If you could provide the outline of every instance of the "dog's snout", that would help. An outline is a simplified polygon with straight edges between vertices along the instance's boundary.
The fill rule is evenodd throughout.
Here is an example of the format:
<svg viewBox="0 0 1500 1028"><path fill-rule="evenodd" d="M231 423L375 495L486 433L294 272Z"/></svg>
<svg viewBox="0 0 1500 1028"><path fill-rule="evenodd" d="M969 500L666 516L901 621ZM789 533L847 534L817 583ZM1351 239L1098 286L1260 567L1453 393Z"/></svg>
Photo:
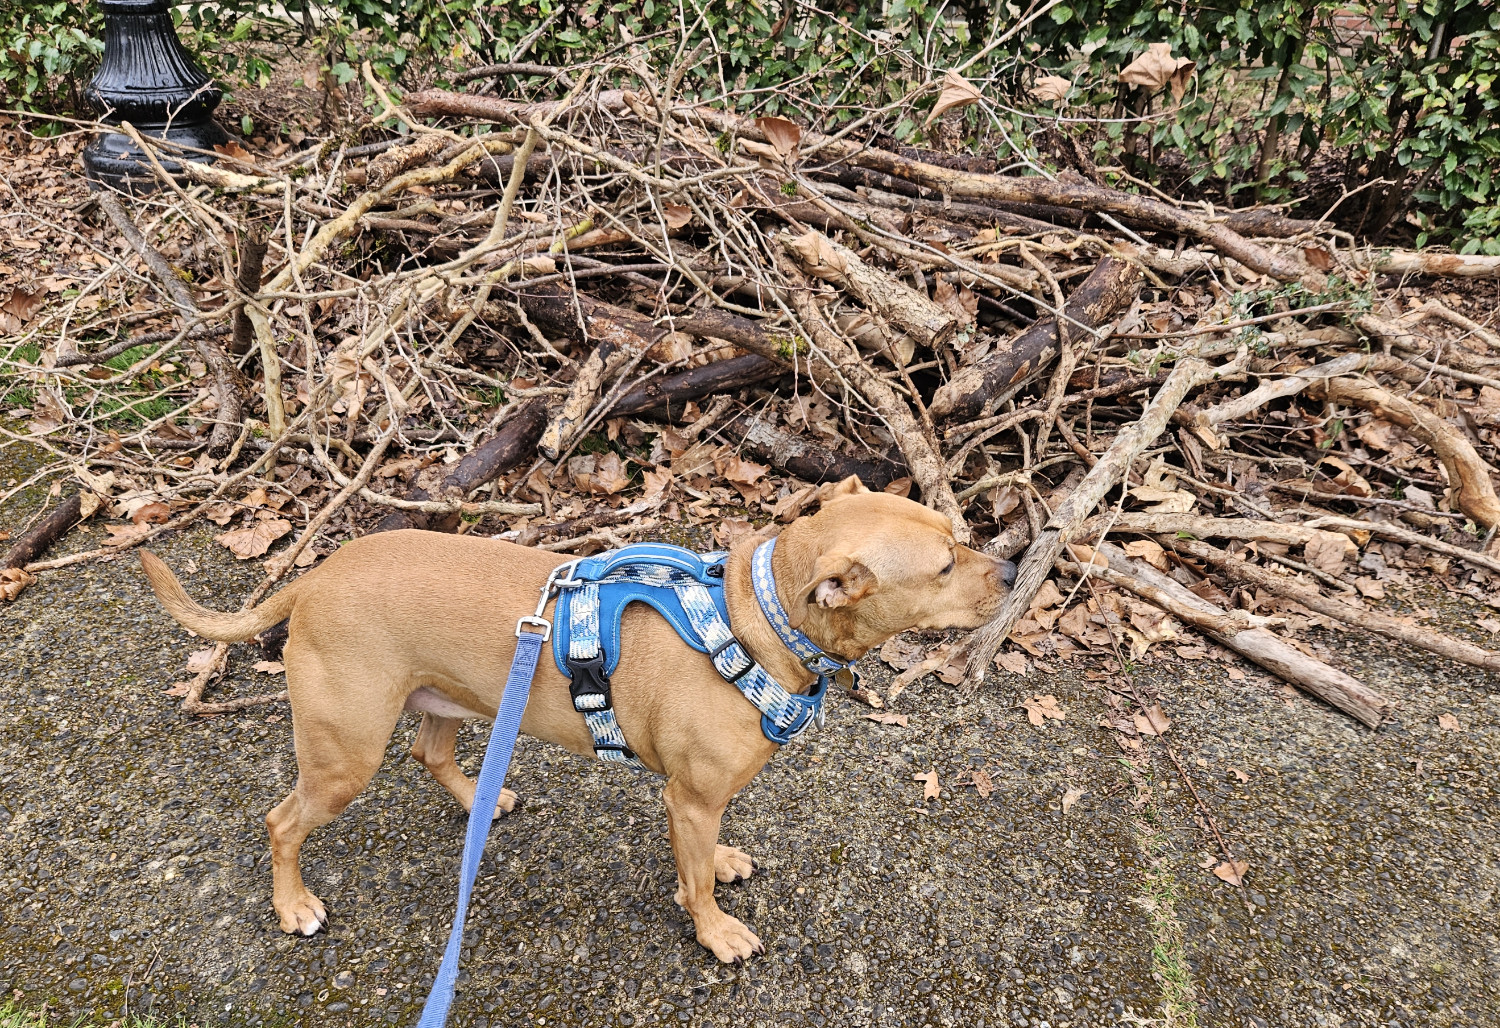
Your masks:
<svg viewBox="0 0 1500 1028"><path fill-rule="evenodd" d="M1017 573L1017 568L1015 564L1008 560L1000 559L996 561L996 571L1001 581L1008 587L1013 585L1015 581Z"/></svg>

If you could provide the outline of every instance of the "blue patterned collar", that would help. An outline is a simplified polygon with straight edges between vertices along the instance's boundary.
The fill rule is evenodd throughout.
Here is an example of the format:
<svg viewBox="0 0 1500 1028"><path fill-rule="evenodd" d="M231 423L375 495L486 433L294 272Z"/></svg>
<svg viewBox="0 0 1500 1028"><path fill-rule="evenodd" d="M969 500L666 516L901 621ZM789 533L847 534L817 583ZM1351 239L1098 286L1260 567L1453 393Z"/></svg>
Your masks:
<svg viewBox="0 0 1500 1028"><path fill-rule="evenodd" d="M785 645L808 672L821 676L835 675L853 663L825 653L806 635L791 625L787 614L779 598L771 562L778 539L773 538L757 547L752 558L752 579L755 596L762 612Z"/></svg>

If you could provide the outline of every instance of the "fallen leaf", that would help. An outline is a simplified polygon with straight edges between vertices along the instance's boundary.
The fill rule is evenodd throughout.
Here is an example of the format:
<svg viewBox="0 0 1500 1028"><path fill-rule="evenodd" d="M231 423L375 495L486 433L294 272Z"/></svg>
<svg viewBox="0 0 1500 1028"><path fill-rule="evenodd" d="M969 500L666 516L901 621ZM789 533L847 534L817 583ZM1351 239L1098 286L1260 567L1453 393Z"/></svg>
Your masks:
<svg viewBox="0 0 1500 1028"><path fill-rule="evenodd" d="M1038 589L1030 604L1030 610L1046 609L1062 603L1065 598L1054 582L1049 579Z"/></svg>
<svg viewBox="0 0 1500 1028"><path fill-rule="evenodd" d="M938 776L935 770L912 776L914 781L924 782L922 802L927 802L939 798L940 794L940 788Z"/></svg>
<svg viewBox="0 0 1500 1028"><path fill-rule="evenodd" d="M930 124L949 110L960 109L980 102L983 98L983 94L959 74L951 69L944 74L942 91L925 123Z"/></svg>
<svg viewBox="0 0 1500 1028"><path fill-rule="evenodd" d="M167 504L158 501L146 504L136 509L131 516L132 523L138 525L149 523L162 523L168 520L170 509Z"/></svg>
<svg viewBox="0 0 1500 1028"><path fill-rule="evenodd" d="M1384 598L1386 594L1385 585L1378 580L1370 577L1362 577L1355 580L1354 585L1361 595L1367 598L1379 600Z"/></svg>
<svg viewBox="0 0 1500 1028"><path fill-rule="evenodd" d="M215 650L214 646L191 652L188 656L185 669L190 673L197 674L209 669L213 663Z"/></svg>
<svg viewBox="0 0 1500 1028"><path fill-rule="evenodd" d="M215 144L213 149L219 153L244 161L253 162L253 154L242 147L235 139L231 138L225 144Z"/></svg>
<svg viewBox="0 0 1500 1028"><path fill-rule="evenodd" d="M300 551L292 564L298 568L303 568L313 565L319 558L319 554L313 550L311 546L307 546Z"/></svg>
<svg viewBox="0 0 1500 1028"><path fill-rule="evenodd" d="M1491 634L1500 633L1500 620L1492 619L1478 619L1476 624Z"/></svg>
<svg viewBox="0 0 1500 1028"><path fill-rule="evenodd" d="M1346 554L1346 538L1332 533L1320 533L1307 541L1303 547L1304 556L1308 564L1327 573L1337 575L1343 567Z"/></svg>
<svg viewBox="0 0 1500 1028"><path fill-rule="evenodd" d="M643 500L653 500L663 495L670 487L674 478L671 470L659 467L643 470L643 481L644 487Z"/></svg>
<svg viewBox="0 0 1500 1028"><path fill-rule="evenodd" d="M1237 887L1243 884L1243 879L1248 870L1248 861L1224 861L1214 868L1213 874L1230 885Z"/></svg>
<svg viewBox="0 0 1500 1028"><path fill-rule="evenodd" d="M909 727L909 716L888 711L883 711L877 713L866 715L865 718L884 725L893 725L904 727Z"/></svg>
<svg viewBox="0 0 1500 1028"><path fill-rule="evenodd" d="M1062 798L1062 812L1065 817L1068 814L1071 808L1080 798L1086 794L1086 791L1073 787L1069 787L1065 792Z"/></svg>
<svg viewBox="0 0 1500 1028"><path fill-rule="evenodd" d="M1065 99L1072 86L1072 81L1059 76L1044 76L1037 79L1029 91L1030 95L1045 102L1057 102Z"/></svg>
<svg viewBox="0 0 1500 1028"><path fill-rule="evenodd" d="M1244 672L1238 668L1231 667L1225 670L1227 675L1230 680L1239 681L1243 680L1247 677Z"/></svg>
<svg viewBox="0 0 1500 1028"><path fill-rule="evenodd" d="M1122 548L1127 555L1145 560L1149 564L1158 570L1168 571L1168 562L1163 548L1152 539L1138 539L1126 542Z"/></svg>
<svg viewBox="0 0 1500 1028"><path fill-rule="evenodd" d="M692 220L692 212L689 206L668 203L661 206L664 219L671 230L683 228Z"/></svg>
<svg viewBox="0 0 1500 1028"><path fill-rule="evenodd" d="M164 695L179 697L186 697L191 687L191 683L187 681L173 683L173 684L162 691Z"/></svg>
<svg viewBox="0 0 1500 1028"><path fill-rule="evenodd" d="M1461 731L1459 720L1452 714L1445 713L1439 715L1437 720L1439 727L1447 731Z"/></svg>
<svg viewBox="0 0 1500 1028"><path fill-rule="evenodd" d="M14 287L5 302L0 305L0 334L10 334L20 332L27 322L31 320L44 304L47 294L45 289L29 291L21 287Z"/></svg>
<svg viewBox="0 0 1500 1028"><path fill-rule="evenodd" d="M238 559L250 559L265 554L272 543L292 531L292 523L283 519L274 518L267 520L256 520L247 527L223 533L214 537L216 541L232 551Z"/></svg>
<svg viewBox="0 0 1500 1028"><path fill-rule="evenodd" d="M1248 774L1241 769L1233 766L1228 769L1237 778L1239 782L1244 783L1248 782L1249 778Z"/></svg>
<svg viewBox="0 0 1500 1028"><path fill-rule="evenodd" d="M798 125L785 119L767 116L755 118L755 125L783 159L795 158L800 146L802 131Z"/></svg>
<svg viewBox="0 0 1500 1028"><path fill-rule="evenodd" d="M730 549L737 540L754 532L756 527L747 520L740 518L722 520L714 526L713 535L716 542L722 549Z"/></svg>
<svg viewBox="0 0 1500 1028"><path fill-rule="evenodd" d="M1303 246L1302 252L1309 265L1320 271L1330 271L1334 266L1333 256L1324 248L1315 246Z"/></svg>
<svg viewBox="0 0 1500 1028"><path fill-rule="evenodd" d="M996 655L995 660L996 665L1002 669L1017 675L1025 675L1029 670L1029 663L1024 653L1017 652L1012 650L1007 650Z"/></svg>
<svg viewBox="0 0 1500 1028"><path fill-rule="evenodd" d="M254 671L271 674L280 674L285 671L285 667L283 663L275 661L263 660L251 665Z"/></svg>
<svg viewBox="0 0 1500 1028"><path fill-rule="evenodd" d="M105 530L110 536L107 545L121 547L133 545L143 540L151 531L150 525L141 524L131 524L129 525L105 525Z"/></svg>
<svg viewBox="0 0 1500 1028"><path fill-rule="evenodd" d="M1180 101L1185 94L1188 82L1192 77L1196 64L1190 59L1172 56L1170 43L1152 43L1146 52L1138 57L1119 74L1119 81L1133 85L1140 85L1153 91L1169 84L1174 100Z"/></svg>
<svg viewBox="0 0 1500 1028"><path fill-rule="evenodd" d="M1500 391L1491 386L1481 386L1477 402L1470 409L1476 421L1484 425L1500 425ZM1364 441L1364 435L1359 436Z"/></svg>
<svg viewBox="0 0 1500 1028"><path fill-rule="evenodd" d="M1134 714L1132 719L1136 727L1142 734L1154 736L1164 735L1171 728L1171 722L1158 704L1153 704L1142 713Z"/></svg>
<svg viewBox="0 0 1500 1028"><path fill-rule="evenodd" d="M35 582L36 578L21 568L0 568L0 598L7 602L14 601L27 587Z"/></svg>
<svg viewBox="0 0 1500 1028"><path fill-rule="evenodd" d="M1023 701L1027 716L1031 724L1039 726L1043 725L1047 719L1054 719L1061 720L1066 718L1066 712L1060 706L1056 696L1050 694L1046 695L1035 695Z"/></svg>
<svg viewBox="0 0 1500 1028"><path fill-rule="evenodd" d="M994 789L992 778L987 772L981 769L974 769L969 772L970 778L969 784L973 786L981 799L986 799L993 793Z"/></svg>
<svg viewBox="0 0 1500 1028"><path fill-rule="evenodd" d="M900 497L908 497L913 484L912 479L908 476L903 476L893 480L884 487L883 492Z"/></svg>

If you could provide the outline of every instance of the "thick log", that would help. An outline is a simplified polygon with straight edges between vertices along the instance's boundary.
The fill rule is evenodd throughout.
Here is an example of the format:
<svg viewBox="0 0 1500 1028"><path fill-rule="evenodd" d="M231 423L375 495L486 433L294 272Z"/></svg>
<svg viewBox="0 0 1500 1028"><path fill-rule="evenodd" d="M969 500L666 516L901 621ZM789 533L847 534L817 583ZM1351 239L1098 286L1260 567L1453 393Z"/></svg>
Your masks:
<svg viewBox="0 0 1500 1028"><path fill-rule="evenodd" d="M730 391L752 384L779 377L789 371L785 365L755 354L748 354L714 362L648 382L623 393L610 408L611 416L623 416L657 408L683 404L717 393Z"/></svg>
<svg viewBox="0 0 1500 1028"><path fill-rule="evenodd" d="M937 390L929 410L935 418L953 421L967 420L979 416L986 401L1006 386L1051 360L1059 344L1055 318L1046 318L1037 322L1014 338L999 346L977 364L960 369L952 379ZM1139 289L1141 274L1135 266L1112 257L1105 257L1066 301L1064 308L1072 338L1080 334L1076 322L1094 331L1111 321L1132 303Z"/></svg>
<svg viewBox="0 0 1500 1028"><path fill-rule="evenodd" d="M525 103L498 98L433 89L408 93L403 99L403 106L421 116L438 115L455 116L508 124L527 126L534 117L557 117L562 101L548 101ZM628 110L626 91L619 89L601 91L596 98L580 97L571 102L570 109L579 110L592 106L615 114Z"/></svg>
<svg viewBox="0 0 1500 1028"><path fill-rule="evenodd" d="M866 264L858 255L814 229L799 237L781 236L782 245L815 277L831 282L853 294L865 307L914 340L928 346L940 345L952 336L958 326L955 317L923 294L901 283L895 276Z"/></svg>
<svg viewBox="0 0 1500 1028"><path fill-rule="evenodd" d="M1109 561L1108 568L1092 565L1074 565L1128 590L1208 634L1210 638L1373 728L1378 728L1391 705L1389 699L1351 676L1305 654L1262 627L1242 627L1231 622L1232 614L1195 594L1165 574L1140 561L1132 560L1114 545L1102 544L1094 550Z"/></svg>
<svg viewBox="0 0 1500 1028"><path fill-rule="evenodd" d="M583 293L576 293L559 283L519 287L512 297L536 326L551 335L589 341L599 345L607 344L611 352L617 349L641 349L648 347L668 331L655 325L651 318L628 309L597 300ZM510 320L510 311L499 314L501 320Z"/></svg>
<svg viewBox="0 0 1500 1028"><path fill-rule="evenodd" d="M240 293L247 297L254 297L260 290L264 261L268 248L268 242L263 229L258 223L252 222L247 225L239 247L236 275L236 285ZM254 330L249 316L242 307L233 316L231 341L228 348L236 356L245 356L255 341Z"/></svg>
<svg viewBox="0 0 1500 1028"><path fill-rule="evenodd" d="M871 489L882 490L894 480L908 475L909 471L898 450L876 459L862 458L841 454L797 436L780 432L759 418L745 415L725 424L722 431L758 458L764 460L796 477L813 483L836 482L853 475L858 477Z"/></svg>
<svg viewBox="0 0 1500 1028"><path fill-rule="evenodd" d="M3 564L4 568L23 568L45 551L82 519L82 493L70 497L55 508L38 524L23 535L11 546Z"/></svg>
<svg viewBox="0 0 1500 1028"><path fill-rule="evenodd" d="M521 406L503 423L492 438L466 455L440 483L443 496L463 497L505 473L532 456L541 433L547 422L547 408L544 400L534 399Z"/></svg>

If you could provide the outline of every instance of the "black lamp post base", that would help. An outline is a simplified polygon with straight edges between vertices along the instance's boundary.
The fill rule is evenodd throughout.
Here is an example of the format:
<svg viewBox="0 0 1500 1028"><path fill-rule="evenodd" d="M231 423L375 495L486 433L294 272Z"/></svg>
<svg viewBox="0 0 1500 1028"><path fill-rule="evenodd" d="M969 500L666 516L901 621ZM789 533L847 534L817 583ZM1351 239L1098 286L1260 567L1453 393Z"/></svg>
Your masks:
<svg viewBox="0 0 1500 1028"><path fill-rule="evenodd" d="M92 189L106 187L138 195L154 191L161 186L147 155L128 135L116 132L105 132L97 135L82 152L82 161L86 177ZM138 130L143 137L159 139L208 151L228 141L229 136L215 121L209 120L196 124L176 124L165 130L162 126L139 126ZM157 158L166 172L175 174L180 168L179 160L169 160L158 151ZM189 154L181 158L201 163L212 163L215 158L206 154Z"/></svg>

